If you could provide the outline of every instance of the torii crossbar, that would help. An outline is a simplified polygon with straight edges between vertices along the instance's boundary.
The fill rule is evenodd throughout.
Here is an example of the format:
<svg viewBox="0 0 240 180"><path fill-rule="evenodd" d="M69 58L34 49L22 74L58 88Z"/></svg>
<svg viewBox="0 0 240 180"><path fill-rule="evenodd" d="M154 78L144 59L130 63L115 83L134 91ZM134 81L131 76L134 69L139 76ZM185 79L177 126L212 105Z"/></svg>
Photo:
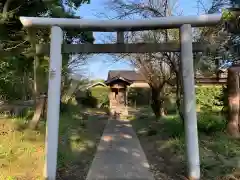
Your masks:
<svg viewBox="0 0 240 180"><path fill-rule="evenodd" d="M116 50L117 45L113 44L114 48L108 45L102 46L103 47L90 46L88 49L80 50L75 46L71 52L71 48L65 49L63 47L63 33L61 28L78 28L83 31L119 32L130 31L137 31L163 29L180 28L180 47L173 46L174 49L181 52L181 63L184 94L184 105L185 133L188 168L188 173L189 179L200 180L200 168L199 151L197 126L196 103L194 80L193 55L192 32L192 27L211 26L218 24L221 19L222 14L209 14L211 15L191 16L166 17L141 20L97 20L75 19L53 18L31 17L20 17L20 20L25 27L51 27L50 60L50 65L48 89L48 103L47 122L46 153L46 171L45 175L47 180L55 180L56 178L58 139L59 114L60 100L61 73L62 59L62 49L68 53L75 52L98 52L100 48L102 53L119 53L120 50ZM122 52L127 52L136 51L132 45L131 50L127 49L127 43L125 46L121 45L125 41L121 40L119 46ZM118 33L118 37L123 37L123 34ZM155 51L162 49L154 47ZM142 53L146 51L142 47ZM171 49L161 48L165 50L172 50ZM157 44L150 46L159 46ZM83 45L78 48L84 48Z"/></svg>

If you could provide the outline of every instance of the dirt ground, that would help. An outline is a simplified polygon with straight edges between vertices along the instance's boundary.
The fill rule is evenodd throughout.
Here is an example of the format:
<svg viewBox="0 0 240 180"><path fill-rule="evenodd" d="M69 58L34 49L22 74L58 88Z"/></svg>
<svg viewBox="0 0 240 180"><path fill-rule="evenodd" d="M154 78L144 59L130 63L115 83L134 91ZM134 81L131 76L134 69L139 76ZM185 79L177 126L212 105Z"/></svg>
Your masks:
<svg viewBox="0 0 240 180"><path fill-rule="evenodd" d="M150 169L153 173L156 180L187 180L187 166L185 153L184 132L183 128L181 125L180 121L174 121L173 119L161 121L157 121L153 120L152 116L148 114L144 115L141 113L132 117L131 122L138 136L143 149L150 165ZM237 168L237 163L229 160L234 157L236 159L240 154L240 141L231 139L223 132L219 132L211 134L205 134L200 131L199 138L201 170L201 178L204 180L240 180L240 167Z"/></svg>
<svg viewBox="0 0 240 180"><path fill-rule="evenodd" d="M62 114L60 118L59 133L58 165L57 176L57 180L85 180L89 168L93 159L101 136L108 119L105 112L93 110L72 109L70 113ZM43 121L42 127L35 131L23 127L27 126L25 119L0 119L0 180L43 180L43 171L45 159L45 126Z"/></svg>
<svg viewBox="0 0 240 180"><path fill-rule="evenodd" d="M85 180L88 171L95 154L98 144L108 119L106 113L93 110L78 111L61 116L59 130L59 144L57 180ZM156 122L151 119L151 115L141 113L141 115L131 122L139 138L140 142L150 164L150 169L153 173L156 180L186 180L186 161L185 154L184 137L182 133L182 128L178 121L171 120L165 121L160 121ZM20 130L16 128L16 123L9 119L0 121L0 134L1 138L0 143L0 179L6 179L23 180L27 179L32 180L41 180L42 176L45 152L44 150L45 142L44 131L40 131ZM240 171L235 167L227 167L226 161L235 156L240 154L240 145L239 141L231 140L224 133L221 132L209 135L201 133L199 138L200 142L201 168L202 180L240 180ZM234 165L233 160L229 164ZM23 122L20 118L19 122Z"/></svg>
<svg viewBox="0 0 240 180"><path fill-rule="evenodd" d="M188 180L187 176L187 167L185 158L184 154L181 150L176 147L175 143L181 143L177 140L169 140L171 141L165 139L160 136L156 136L148 137L140 136L139 138L141 143L150 165L150 169L153 173L156 180ZM218 165L220 162L216 162L217 166L216 164L212 171L211 167L204 169L205 162L201 167L201 175L203 180L240 180L240 169L234 168L228 174L224 172L218 172L221 171L225 171L223 166ZM176 149L173 148L175 145ZM217 160L212 160L215 161Z"/></svg>
<svg viewBox="0 0 240 180"><path fill-rule="evenodd" d="M92 162L98 145L105 126L107 122L108 118L106 115L99 113L89 112L85 114L87 121L83 128L75 129L71 128L71 132L67 132L63 133L62 139L66 139L61 142L60 148L59 165L57 180L85 180L87 174ZM62 166L61 168L61 164L63 164Z"/></svg>
<svg viewBox="0 0 240 180"><path fill-rule="evenodd" d="M182 175L186 174L186 170L184 161L183 157L174 152L176 150L171 148L172 146L175 142L172 142L168 139L161 136L146 136L138 134L139 139L150 165L150 169L153 173L156 180L181 180L181 179L185 180L186 178Z"/></svg>

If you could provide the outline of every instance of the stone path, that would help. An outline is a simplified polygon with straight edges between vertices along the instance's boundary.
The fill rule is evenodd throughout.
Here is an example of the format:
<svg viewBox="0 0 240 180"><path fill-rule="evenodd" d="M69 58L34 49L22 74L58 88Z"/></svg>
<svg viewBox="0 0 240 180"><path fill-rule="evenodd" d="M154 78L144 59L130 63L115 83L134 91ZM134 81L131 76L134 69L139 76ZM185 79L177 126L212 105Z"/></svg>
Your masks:
<svg viewBox="0 0 240 180"><path fill-rule="evenodd" d="M149 170L149 166L148 162L137 137L134 131L129 122L120 120L110 120L106 126L101 140L99 144L97 152L91 166L86 179L87 180L147 180L154 180L152 173Z"/></svg>

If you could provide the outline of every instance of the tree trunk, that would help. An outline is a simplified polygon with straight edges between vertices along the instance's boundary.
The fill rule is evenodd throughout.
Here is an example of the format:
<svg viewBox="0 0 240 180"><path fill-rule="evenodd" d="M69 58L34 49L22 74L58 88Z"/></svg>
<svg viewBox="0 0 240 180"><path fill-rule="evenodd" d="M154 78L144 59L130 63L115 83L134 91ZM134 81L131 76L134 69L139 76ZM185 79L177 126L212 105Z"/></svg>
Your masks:
<svg viewBox="0 0 240 180"><path fill-rule="evenodd" d="M30 123L30 127L31 129L35 129L37 126L39 122L43 111L44 105L44 98L40 97L40 85L41 83L39 77L39 66L40 60L39 56L35 54L33 58L34 59L33 63L34 75L34 85L33 83L35 106L35 112L33 117ZM28 32L30 41L32 50L35 51L36 47L36 29L30 28L29 27Z"/></svg>
<svg viewBox="0 0 240 180"><path fill-rule="evenodd" d="M35 112L33 117L31 121L30 122L29 127L32 129L36 129L39 123L42 113L44 109L45 99L46 98L42 97L38 100L37 100Z"/></svg>
<svg viewBox="0 0 240 180"><path fill-rule="evenodd" d="M152 100L151 107L156 117L156 120L159 120L162 116L166 116L165 115L163 104L163 100L160 98L160 94L159 89L152 88L151 90L152 92L152 97L151 95Z"/></svg>
<svg viewBox="0 0 240 180"><path fill-rule="evenodd" d="M47 99L47 95L44 95L44 101L43 112L42 110L43 114L42 112L42 118L45 120L47 120L47 104L48 106Z"/></svg>
<svg viewBox="0 0 240 180"><path fill-rule="evenodd" d="M179 76L176 77L176 100L177 110L181 120L182 120L182 124L184 125L184 120L183 109L180 107L183 107L182 102L181 104L182 98L182 92L180 74L179 72Z"/></svg>
<svg viewBox="0 0 240 180"><path fill-rule="evenodd" d="M24 89L23 87L24 93L24 100L29 100L29 77L28 79L29 76L27 72L25 70L23 77L23 81Z"/></svg>
<svg viewBox="0 0 240 180"><path fill-rule="evenodd" d="M62 92L63 96L62 95L61 101L66 104L67 104L72 97L75 92L77 89L79 85L79 82L75 80L72 80L72 81L68 87L68 89L66 89L66 92Z"/></svg>
<svg viewBox="0 0 240 180"><path fill-rule="evenodd" d="M239 94L240 96L239 89L239 75L236 71L236 68L230 68L228 72L228 107L229 105L228 118L227 131L231 136L236 137L240 137L239 126L240 108L240 104L239 106L240 101Z"/></svg>
<svg viewBox="0 0 240 180"><path fill-rule="evenodd" d="M13 0L7 0L4 5L3 8L2 12L4 17L5 15L6 17L6 13L9 11L10 7L10 3L11 4Z"/></svg>
<svg viewBox="0 0 240 180"><path fill-rule="evenodd" d="M34 70L34 98L36 102L38 97L39 96L39 92L38 83L37 71L39 64L39 59L36 55L34 58L34 64L33 62Z"/></svg>
<svg viewBox="0 0 240 180"><path fill-rule="evenodd" d="M235 94L235 95L232 94L229 98L229 117L227 127L227 131L231 136L236 137L240 137L239 128L239 94Z"/></svg>
<svg viewBox="0 0 240 180"><path fill-rule="evenodd" d="M41 101L42 97L40 100L37 98L40 98L40 94L39 90L38 81L37 72L39 64L39 59L36 55L34 58L34 94L35 106L35 110L34 115L30 123L30 127L31 129L35 129L37 126L40 120L42 112L43 112L44 102L43 100L43 102Z"/></svg>
<svg viewBox="0 0 240 180"><path fill-rule="evenodd" d="M178 96L176 101L177 109L177 110L183 125L184 125L184 116L183 111L181 107L182 107L181 100L180 96L179 98Z"/></svg>

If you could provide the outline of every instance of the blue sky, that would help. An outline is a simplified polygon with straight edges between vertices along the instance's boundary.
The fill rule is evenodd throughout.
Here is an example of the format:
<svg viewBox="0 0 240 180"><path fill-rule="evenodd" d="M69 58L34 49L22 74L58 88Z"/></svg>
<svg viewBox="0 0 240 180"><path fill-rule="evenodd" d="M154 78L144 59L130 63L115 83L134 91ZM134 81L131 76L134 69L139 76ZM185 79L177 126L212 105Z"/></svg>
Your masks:
<svg viewBox="0 0 240 180"><path fill-rule="evenodd" d="M111 56L102 54L103 55L95 55L90 59L88 67L89 72L88 75L91 79L106 79L108 71L111 70L129 69L133 69L133 67L126 61L117 62L113 62L113 60ZM103 4L107 1L111 1L109 0L89 0L92 2L89 4L85 4L81 6L82 7L78 9L77 14L78 15L85 19L100 19L99 16L100 13L106 13L107 10L105 5ZM177 0L178 2L178 10L182 11L184 15L196 15L198 12L197 4L197 0ZM100 43L104 36L104 33L94 33L95 41L96 39L95 43ZM211 0L203 0L204 4L209 4Z"/></svg>

